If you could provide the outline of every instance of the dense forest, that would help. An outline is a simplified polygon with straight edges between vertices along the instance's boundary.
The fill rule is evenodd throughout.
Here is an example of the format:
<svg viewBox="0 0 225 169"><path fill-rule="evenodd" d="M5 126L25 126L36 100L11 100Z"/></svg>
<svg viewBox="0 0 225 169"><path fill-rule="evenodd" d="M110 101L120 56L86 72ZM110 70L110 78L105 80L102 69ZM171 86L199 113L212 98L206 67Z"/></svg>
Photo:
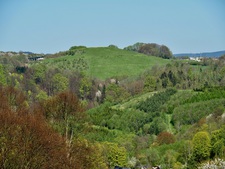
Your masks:
<svg viewBox="0 0 225 169"><path fill-rule="evenodd" d="M164 45L138 43L120 50L116 45L96 48L88 48L84 46L73 46L69 50L47 55L42 54L7 52L0 52L0 168L5 169L27 168L32 169L70 168L81 169L109 169L119 166L124 168L137 169L142 167L149 168L160 166L164 169L184 169L225 167L225 55L217 59L205 58L198 62L185 59L174 58L168 47Z"/></svg>

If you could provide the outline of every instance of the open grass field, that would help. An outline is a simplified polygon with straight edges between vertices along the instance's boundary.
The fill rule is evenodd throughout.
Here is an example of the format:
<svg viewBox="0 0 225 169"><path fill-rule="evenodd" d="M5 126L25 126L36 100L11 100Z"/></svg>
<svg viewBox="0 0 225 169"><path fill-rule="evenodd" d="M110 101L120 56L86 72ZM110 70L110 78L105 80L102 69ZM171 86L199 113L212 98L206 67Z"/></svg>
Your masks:
<svg viewBox="0 0 225 169"><path fill-rule="evenodd" d="M86 72L89 76L103 80L113 77L117 76L135 76L156 65L165 65L171 62L171 60L164 59L152 56L148 56L143 54L138 53L110 47L94 47L92 48L85 48L81 53L77 53L72 56L61 56L63 57L45 59L42 63L47 65L47 66L73 70L80 70Z"/></svg>

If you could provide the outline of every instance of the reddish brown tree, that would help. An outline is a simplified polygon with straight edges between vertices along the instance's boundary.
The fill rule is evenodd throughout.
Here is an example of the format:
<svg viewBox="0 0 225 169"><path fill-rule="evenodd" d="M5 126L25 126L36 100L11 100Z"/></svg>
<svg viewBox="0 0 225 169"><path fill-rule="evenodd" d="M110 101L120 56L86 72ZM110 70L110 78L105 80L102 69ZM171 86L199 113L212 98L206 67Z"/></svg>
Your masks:
<svg viewBox="0 0 225 169"><path fill-rule="evenodd" d="M28 103L26 102L26 98L24 94L20 91L12 87L0 87L0 109L5 110L10 110L18 114L23 113L27 113L28 111Z"/></svg>
<svg viewBox="0 0 225 169"><path fill-rule="evenodd" d="M157 142L159 145L166 144L171 144L175 142L175 136L172 134L168 132L161 132L157 137Z"/></svg>
<svg viewBox="0 0 225 169"><path fill-rule="evenodd" d="M21 92L13 88L4 87L0 87L0 168L5 169L15 169L19 168L36 169L68 169L73 168L75 169L90 168L96 169L101 168L106 168L102 154L101 147L84 139L74 139L71 134L67 133L69 126L65 125L66 133L65 137L54 130L42 114L49 113L48 119L55 118L53 119L63 125L70 121L70 115L76 119L73 123L84 118L84 114L82 114L83 108L78 99L74 95L69 92L60 93L60 94L47 101L46 105L43 103L35 104L30 107L27 105L24 106L25 98Z"/></svg>
<svg viewBox="0 0 225 169"><path fill-rule="evenodd" d="M35 115L27 114L18 114L12 111L8 110L6 111L0 110L0 143L1 147L0 156L0 168L6 169L9 168L33 168L31 169L40 168L46 169L61 168L70 168L69 163L67 157L66 144L63 138L53 130L47 125L43 118Z"/></svg>
<svg viewBox="0 0 225 169"><path fill-rule="evenodd" d="M72 92L67 91L65 92L59 93L59 94L48 100L46 102L44 106L44 115L54 129L59 132L64 136L65 136L68 148L68 151L70 151L71 144L73 139L74 135L79 135L80 132L82 132L83 126L85 123L86 115L84 111L84 109L79 100Z"/></svg>
<svg viewBox="0 0 225 169"><path fill-rule="evenodd" d="M84 109L79 100L72 92L67 91L65 92L59 93L59 94L48 100L47 101L45 105L45 116L47 119L58 120L67 120L68 116L71 115L76 116L76 119L79 120L83 118L84 118L84 113L80 113L84 111Z"/></svg>

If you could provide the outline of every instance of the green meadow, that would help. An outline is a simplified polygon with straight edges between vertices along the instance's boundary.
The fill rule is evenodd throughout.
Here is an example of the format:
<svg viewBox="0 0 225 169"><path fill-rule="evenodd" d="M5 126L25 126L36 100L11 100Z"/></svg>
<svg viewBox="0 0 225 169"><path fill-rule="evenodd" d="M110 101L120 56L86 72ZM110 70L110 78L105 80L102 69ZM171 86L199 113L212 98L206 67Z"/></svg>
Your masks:
<svg viewBox="0 0 225 169"><path fill-rule="evenodd" d="M146 70L150 69L154 66L159 65L159 66L164 65L171 62L171 60L163 59L158 57L150 56L130 51L109 47L94 47L90 48L85 48L82 52L78 52L74 55L67 55L55 58L44 59L43 63L50 67L62 68L63 69L76 70L83 71L89 75L90 77L97 78L102 80L107 79L113 77L130 76L134 76L138 75Z"/></svg>

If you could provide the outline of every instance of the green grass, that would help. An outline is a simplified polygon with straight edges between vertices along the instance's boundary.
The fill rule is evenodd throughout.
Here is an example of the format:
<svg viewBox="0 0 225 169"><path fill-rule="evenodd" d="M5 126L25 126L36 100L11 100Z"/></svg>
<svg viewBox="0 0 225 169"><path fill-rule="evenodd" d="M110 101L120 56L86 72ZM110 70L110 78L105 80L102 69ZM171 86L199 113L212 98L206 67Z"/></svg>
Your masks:
<svg viewBox="0 0 225 169"><path fill-rule="evenodd" d="M90 76L96 78L103 80L113 77L117 76L134 76L138 75L148 69L150 69L155 65L160 65L158 66L165 65L172 61L152 56L149 56L142 54L130 51L119 49L107 47L97 47L95 48L86 48L83 53L79 53L72 56L64 56L56 58L46 59L41 63L45 64L51 67L56 67L64 69L76 70L76 69L84 71Z"/></svg>

